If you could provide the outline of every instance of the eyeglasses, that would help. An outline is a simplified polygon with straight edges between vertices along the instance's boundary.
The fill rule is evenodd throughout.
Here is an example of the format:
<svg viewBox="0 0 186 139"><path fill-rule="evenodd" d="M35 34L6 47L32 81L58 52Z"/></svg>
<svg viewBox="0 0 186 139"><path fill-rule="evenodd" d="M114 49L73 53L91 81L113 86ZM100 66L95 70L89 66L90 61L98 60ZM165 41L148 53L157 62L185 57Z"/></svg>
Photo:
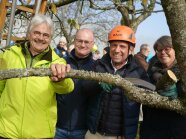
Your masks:
<svg viewBox="0 0 186 139"><path fill-rule="evenodd" d="M40 37L42 35L44 39L49 39L50 38L50 34L46 33L42 33L38 31L33 31L34 36L36 37Z"/></svg>
<svg viewBox="0 0 186 139"><path fill-rule="evenodd" d="M168 54L171 50L173 48L171 47L166 47L162 49L157 49L156 52L157 53L159 54L163 52L163 51Z"/></svg>
<svg viewBox="0 0 186 139"><path fill-rule="evenodd" d="M75 42L79 45L84 43L86 45L91 45L93 41L82 40L80 39L75 39Z"/></svg>

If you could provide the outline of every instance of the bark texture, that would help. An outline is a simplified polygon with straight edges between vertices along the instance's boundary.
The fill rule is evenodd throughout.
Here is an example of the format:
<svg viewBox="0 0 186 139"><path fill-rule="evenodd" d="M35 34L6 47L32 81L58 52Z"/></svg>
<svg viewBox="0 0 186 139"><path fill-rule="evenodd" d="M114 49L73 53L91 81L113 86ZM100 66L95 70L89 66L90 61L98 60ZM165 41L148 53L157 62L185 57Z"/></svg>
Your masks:
<svg viewBox="0 0 186 139"><path fill-rule="evenodd" d="M186 7L186 1L184 0L161 0L162 5L164 10L167 21L171 34L174 48L176 52L176 56L178 67L180 71L181 77L180 75L180 80L182 85L183 93L184 91L183 97L183 101L185 104L186 106L186 59L186 21L186 13L185 15Z"/></svg>
<svg viewBox="0 0 186 139"><path fill-rule="evenodd" d="M105 82L114 85L121 87L129 98L130 99L143 104L158 108L164 108L172 110L184 115L186 115L186 107L182 104L182 100L177 99L171 100L167 97L160 96L157 92L152 91L136 87L132 83L125 79L120 77L119 75L114 75L106 73L98 73L89 71L77 70L71 70L67 75L66 77L82 79L87 80L93 80L101 82ZM12 78L20 78L32 76L51 76L51 72L50 69L45 68L39 69L29 68L31 69L21 69L1 70L0 73L0 80Z"/></svg>

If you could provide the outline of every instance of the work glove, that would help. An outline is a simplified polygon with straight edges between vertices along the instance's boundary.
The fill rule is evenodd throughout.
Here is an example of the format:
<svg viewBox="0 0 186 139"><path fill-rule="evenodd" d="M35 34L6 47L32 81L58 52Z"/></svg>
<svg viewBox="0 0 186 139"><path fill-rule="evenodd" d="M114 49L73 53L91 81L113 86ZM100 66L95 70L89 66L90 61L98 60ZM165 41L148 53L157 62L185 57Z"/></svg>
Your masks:
<svg viewBox="0 0 186 139"><path fill-rule="evenodd" d="M176 84L173 85L163 90L159 90L157 91L160 95L168 97L172 99L174 99L178 97L178 93L177 89Z"/></svg>
<svg viewBox="0 0 186 139"><path fill-rule="evenodd" d="M106 91L107 92L111 92L113 88L114 87L110 84L105 83L103 82L99 82L99 84L102 90Z"/></svg>

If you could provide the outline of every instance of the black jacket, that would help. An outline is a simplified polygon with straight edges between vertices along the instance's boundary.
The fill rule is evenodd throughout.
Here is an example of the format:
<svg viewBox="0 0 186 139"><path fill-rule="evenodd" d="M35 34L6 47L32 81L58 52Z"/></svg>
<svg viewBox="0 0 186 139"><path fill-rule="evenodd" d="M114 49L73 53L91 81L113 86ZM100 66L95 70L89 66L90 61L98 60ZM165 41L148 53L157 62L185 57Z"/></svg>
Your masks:
<svg viewBox="0 0 186 139"><path fill-rule="evenodd" d="M143 106L143 121L140 128L141 130L140 134L141 138L142 139L186 139L186 131L185 133L186 125L186 117L183 116L173 111L167 110L168 109L156 108L152 108L147 106ZM150 78L152 83L155 84L164 73L165 73L166 69L164 69L161 63L157 60L149 67L148 72ZM179 88L179 83L177 83L177 85L178 94L182 92L181 91Z"/></svg>
<svg viewBox="0 0 186 139"><path fill-rule="evenodd" d="M93 133L98 132L105 135L112 136L123 136L127 139L134 139L136 135L138 126L139 111L140 105L137 103L129 100L124 94L123 90L118 87L114 87L112 91L108 93L103 90L101 90L98 83L94 82L86 82L86 86L89 86L89 93L94 94L90 99L89 101L88 116L87 120L89 130ZM144 80L148 80L148 77L144 69L139 66L138 65L135 61L132 55L128 57L128 62L125 66L120 69L115 73L113 68L111 64L111 59L109 55L110 54L106 54L102 59L97 61L95 71L105 73L117 74L124 78L125 77L139 78ZM101 127L99 126L103 125L106 127ZM121 123L119 122L117 121L121 121Z"/></svg>
<svg viewBox="0 0 186 139"><path fill-rule="evenodd" d="M69 94L63 95L57 95L57 102L58 114L57 127L62 129L71 130L80 130L87 129L86 122L86 114L88 97L85 94L89 92L83 92L82 88L83 84L82 85L82 80L77 79L73 79L74 83L75 83L75 87L73 92ZM70 64L72 69L84 70L89 71L92 69L93 69L94 61L92 58L92 53L87 57L83 59L80 59L75 56L75 52L73 49L70 56L66 57L66 59L68 64Z"/></svg>

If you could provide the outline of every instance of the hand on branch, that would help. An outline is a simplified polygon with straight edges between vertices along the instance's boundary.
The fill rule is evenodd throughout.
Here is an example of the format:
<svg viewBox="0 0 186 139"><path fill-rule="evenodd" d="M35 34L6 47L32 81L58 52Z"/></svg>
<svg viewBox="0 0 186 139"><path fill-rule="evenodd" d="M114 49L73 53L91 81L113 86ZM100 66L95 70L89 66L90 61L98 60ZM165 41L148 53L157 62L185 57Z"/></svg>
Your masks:
<svg viewBox="0 0 186 139"><path fill-rule="evenodd" d="M71 68L69 64L66 65L62 64L52 64L51 67L52 74L51 79L53 81L59 81L63 80L66 76L66 73L69 72L70 72Z"/></svg>

